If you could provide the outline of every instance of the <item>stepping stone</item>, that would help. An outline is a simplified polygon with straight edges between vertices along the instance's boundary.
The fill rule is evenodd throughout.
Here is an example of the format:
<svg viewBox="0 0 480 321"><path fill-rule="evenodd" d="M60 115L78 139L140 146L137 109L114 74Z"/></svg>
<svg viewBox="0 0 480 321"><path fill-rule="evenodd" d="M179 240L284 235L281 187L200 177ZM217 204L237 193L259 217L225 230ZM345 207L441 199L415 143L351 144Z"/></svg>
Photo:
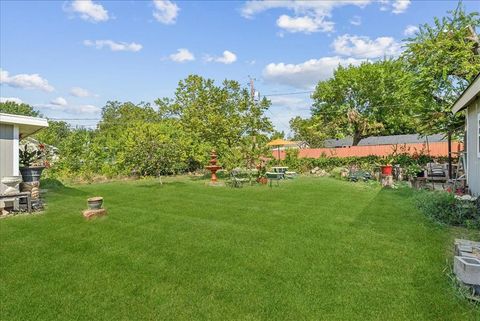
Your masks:
<svg viewBox="0 0 480 321"><path fill-rule="evenodd" d="M91 209L85 210L82 212L85 219L89 220L94 218L97 217L105 216L107 213L106 209L102 208L100 209Z"/></svg>

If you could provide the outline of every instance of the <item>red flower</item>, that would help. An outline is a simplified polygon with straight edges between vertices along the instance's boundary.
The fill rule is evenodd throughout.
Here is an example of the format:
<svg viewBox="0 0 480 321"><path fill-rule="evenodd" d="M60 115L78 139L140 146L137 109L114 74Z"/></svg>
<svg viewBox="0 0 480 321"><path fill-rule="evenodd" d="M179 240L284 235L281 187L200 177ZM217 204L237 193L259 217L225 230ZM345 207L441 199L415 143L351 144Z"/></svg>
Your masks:
<svg viewBox="0 0 480 321"><path fill-rule="evenodd" d="M38 146L40 150L44 150L45 149L45 145L41 143L38 145Z"/></svg>

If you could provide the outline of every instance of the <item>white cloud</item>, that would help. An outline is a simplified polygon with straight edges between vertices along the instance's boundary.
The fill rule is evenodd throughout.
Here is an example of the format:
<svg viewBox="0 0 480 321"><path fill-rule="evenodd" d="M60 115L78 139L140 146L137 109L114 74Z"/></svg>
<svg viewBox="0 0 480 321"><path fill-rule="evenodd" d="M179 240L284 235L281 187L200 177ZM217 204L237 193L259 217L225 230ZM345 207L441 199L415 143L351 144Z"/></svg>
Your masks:
<svg viewBox="0 0 480 321"><path fill-rule="evenodd" d="M308 1L286 0L276 1L270 0L268 1L247 1L243 7L241 12L243 17L251 18L255 15L271 9L286 9L294 12L294 16L282 15L277 19L277 25L284 30L291 32L303 32L307 33L318 32L330 32L334 30L334 23L331 19L333 9L348 5L354 5L362 8L372 2L372 0L356 0L334 1Z"/></svg>
<svg viewBox="0 0 480 321"><path fill-rule="evenodd" d="M360 26L362 23L361 17L357 15L351 18L349 22L351 22L349 23L355 26Z"/></svg>
<svg viewBox="0 0 480 321"><path fill-rule="evenodd" d="M176 4L168 0L154 0L154 4L155 8L153 15L157 21L158 21L164 24L174 24L178 15L180 9L179 8Z"/></svg>
<svg viewBox="0 0 480 321"><path fill-rule="evenodd" d="M230 51L226 50L225 50L222 55L223 56L214 57L216 56L211 56L207 55L204 59L205 61L210 62L216 62L226 64L230 64L236 61L238 59L237 58L236 54Z"/></svg>
<svg viewBox="0 0 480 321"><path fill-rule="evenodd" d="M375 58L385 56L397 56L401 51L401 44L395 41L395 39L391 37L379 37L373 40L368 37L351 35L346 34L336 38L332 45L336 54L365 58Z"/></svg>
<svg viewBox="0 0 480 321"><path fill-rule="evenodd" d="M287 31L292 33L301 32L307 33L318 32L330 32L334 30L334 22L330 21L326 21L323 17L313 17L307 16L295 17L291 17L287 15L281 15L277 20L277 26Z"/></svg>
<svg viewBox="0 0 480 321"><path fill-rule="evenodd" d="M314 88L318 81L327 79L332 76L334 69L341 65L345 66L350 64L357 65L363 61L362 59L348 58L343 58L336 56L331 57L323 57L319 59L311 59L302 63L298 64L271 63L266 66L263 71L263 76L266 82L290 86L295 88L312 89Z"/></svg>
<svg viewBox="0 0 480 321"><path fill-rule="evenodd" d="M169 57L169 59L173 61L182 63L184 62L191 61L195 60L194 54L189 51L188 49L184 48L179 48L181 49L177 49L177 53L171 54Z"/></svg>
<svg viewBox="0 0 480 321"><path fill-rule="evenodd" d="M140 44L138 44L134 42L130 43L124 42L117 42L110 40L97 40L93 41L89 40L84 40L83 44L86 46L90 47L94 47L97 49L102 49L103 47L107 47L112 51L124 51L137 52L139 51L144 47Z"/></svg>
<svg viewBox="0 0 480 321"><path fill-rule="evenodd" d="M380 10L383 11L390 11L395 14L399 14L405 12L408 8L411 2L410 0L396 0L392 1L388 0L379 0L380 5L381 3Z"/></svg>
<svg viewBox="0 0 480 321"><path fill-rule="evenodd" d="M408 25L405 29L403 33L406 36L412 36L416 34L419 30L420 29L416 26L412 25Z"/></svg>
<svg viewBox="0 0 480 321"><path fill-rule="evenodd" d="M23 102L20 98L16 97L0 97L0 103L11 102L17 103L18 104L22 104Z"/></svg>
<svg viewBox="0 0 480 321"><path fill-rule="evenodd" d="M49 84L47 80L43 78L38 74L19 74L12 76L10 76L8 71L0 69L0 84L5 84L15 88L38 89L48 92L52 92L55 88Z"/></svg>
<svg viewBox="0 0 480 321"><path fill-rule="evenodd" d="M50 102L52 104L58 106L67 106L68 104L65 98L61 97L58 97L56 98Z"/></svg>
<svg viewBox="0 0 480 321"><path fill-rule="evenodd" d="M392 12L396 14L399 14L405 12L409 6L411 2L410 0L397 0L393 2L392 6L393 8Z"/></svg>
<svg viewBox="0 0 480 321"><path fill-rule="evenodd" d="M82 19L93 22L100 22L109 20L108 12L101 4L95 3L91 0L74 0L71 4L66 10L72 11L79 14Z"/></svg>
<svg viewBox="0 0 480 321"><path fill-rule="evenodd" d="M88 97L93 96L89 91L83 88L79 87L72 87L69 92L71 96L78 97Z"/></svg>

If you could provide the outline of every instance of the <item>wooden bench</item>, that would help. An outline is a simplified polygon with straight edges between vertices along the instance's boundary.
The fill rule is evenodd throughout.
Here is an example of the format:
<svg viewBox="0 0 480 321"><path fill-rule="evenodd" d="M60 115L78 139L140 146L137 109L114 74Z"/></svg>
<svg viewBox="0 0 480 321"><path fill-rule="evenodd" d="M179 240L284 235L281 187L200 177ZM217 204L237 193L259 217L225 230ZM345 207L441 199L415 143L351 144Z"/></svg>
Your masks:
<svg viewBox="0 0 480 321"><path fill-rule="evenodd" d="M31 193L29 192L17 192L19 193L9 194L0 194L0 202L1 200L6 201L12 201L19 200L25 198L27 202L27 207L28 213L31 213L32 209L31 200Z"/></svg>

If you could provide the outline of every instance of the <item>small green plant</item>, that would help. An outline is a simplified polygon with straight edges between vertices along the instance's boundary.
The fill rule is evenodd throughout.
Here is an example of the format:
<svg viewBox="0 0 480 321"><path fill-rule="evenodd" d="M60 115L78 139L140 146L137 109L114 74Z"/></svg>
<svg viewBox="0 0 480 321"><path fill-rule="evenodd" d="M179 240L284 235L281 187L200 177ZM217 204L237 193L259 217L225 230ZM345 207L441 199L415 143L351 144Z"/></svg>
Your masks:
<svg viewBox="0 0 480 321"><path fill-rule="evenodd" d="M419 173L422 171L422 167L420 165L416 164L410 164L412 165L408 165L405 169L405 173L409 178L413 178L417 177L418 173Z"/></svg>
<svg viewBox="0 0 480 321"><path fill-rule="evenodd" d="M417 194L415 201L418 208L428 217L437 222L457 226L462 226L475 229L480 229L480 214L476 205L474 202L457 199L453 194L442 191L437 191L431 192L425 191Z"/></svg>

